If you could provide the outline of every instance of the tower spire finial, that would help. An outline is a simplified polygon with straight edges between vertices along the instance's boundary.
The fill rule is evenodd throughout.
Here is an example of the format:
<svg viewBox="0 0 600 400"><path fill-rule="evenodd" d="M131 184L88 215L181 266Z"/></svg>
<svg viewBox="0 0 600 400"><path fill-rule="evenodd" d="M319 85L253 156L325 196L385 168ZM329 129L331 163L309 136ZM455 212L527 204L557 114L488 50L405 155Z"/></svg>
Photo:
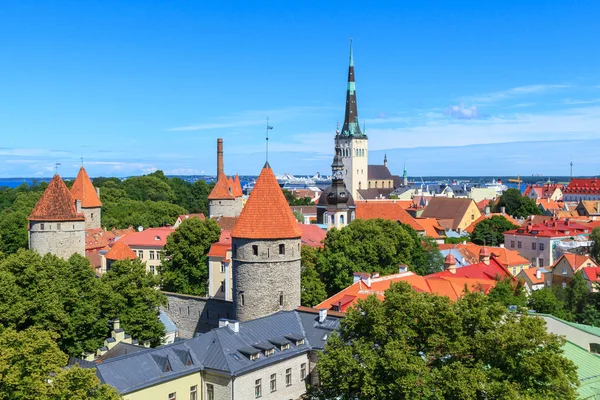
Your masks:
<svg viewBox="0 0 600 400"><path fill-rule="evenodd" d="M270 132L268 131L273 129L273 127L269 125L269 119L267 116L266 133L266 164L268 164L268 147L269 135L267 134Z"/></svg>
<svg viewBox="0 0 600 400"><path fill-rule="evenodd" d="M349 66L354 66L353 55L353 40L351 36L350 38L350 53L349 62Z"/></svg>
<svg viewBox="0 0 600 400"><path fill-rule="evenodd" d="M361 132L358 119L354 70L353 47L353 42L351 37L350 44L350 54L347 85L346 104L344 122L341 134L342 137L351 137L366 138L365 132Z"/></svg>

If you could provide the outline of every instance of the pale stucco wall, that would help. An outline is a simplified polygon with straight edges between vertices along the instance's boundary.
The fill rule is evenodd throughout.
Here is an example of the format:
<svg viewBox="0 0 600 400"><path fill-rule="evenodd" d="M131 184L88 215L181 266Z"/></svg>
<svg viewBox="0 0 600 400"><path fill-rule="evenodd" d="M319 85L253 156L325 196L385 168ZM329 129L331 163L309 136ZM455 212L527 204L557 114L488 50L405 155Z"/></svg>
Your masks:
<svg viewBox="0 0 600 400"><path fill-rule="evenodd" d="M124 400L168 400L169 393L176 393L176 399L190 399L190 388L193 386L197 386L198 394L198 399L202 399L201 392L204 386L200 372L197 372L169 381L164 382L138 391L123 395Z"/></svg>
<svg viewBox="0 0 600 400"><path fill-rule="evenodd" d="M231 261L225 263L225 272L221 272L221 265L224 259L219 257L209 257L209 296L216 298L230 301L232 298L232 268ZM227 251L226 256L226 260L231 260L231 251ZM223 292L221 288L225 279L227 273L227 279Z"/></svg>
<svg viewBox="0 0 600 400"><path fill-rule="evenodd" d="M76 253L85 256L85 221L64 221L60 222L48 221L30 221L29 238L29 248L43 255L50 253L67 260L72 255Z"/></svg>
<svg viewBox="0 0 600 400"><path fill-rule="evenodd" d="M82 211L85 217L85 229L93 229L101 227L101 207L95 208L82 208Z"/></svg>

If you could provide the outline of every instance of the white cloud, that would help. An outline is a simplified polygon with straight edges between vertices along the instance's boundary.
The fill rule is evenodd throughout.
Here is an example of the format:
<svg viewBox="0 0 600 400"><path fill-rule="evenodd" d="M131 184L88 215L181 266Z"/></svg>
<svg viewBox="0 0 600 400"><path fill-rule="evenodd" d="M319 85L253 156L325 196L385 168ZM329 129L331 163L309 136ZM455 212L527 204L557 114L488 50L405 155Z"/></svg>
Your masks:
<svg viewBox="0 0 600 400"><path fill-rule="evenodd" d="M501 91L493 92L472 96L466 96L463 100L467 100L472 103L490 103L521 96L545 92L555 89L561 89L570 87L570 85L558 84L539 84L535 85L530 85L517 87Z"/></svg>

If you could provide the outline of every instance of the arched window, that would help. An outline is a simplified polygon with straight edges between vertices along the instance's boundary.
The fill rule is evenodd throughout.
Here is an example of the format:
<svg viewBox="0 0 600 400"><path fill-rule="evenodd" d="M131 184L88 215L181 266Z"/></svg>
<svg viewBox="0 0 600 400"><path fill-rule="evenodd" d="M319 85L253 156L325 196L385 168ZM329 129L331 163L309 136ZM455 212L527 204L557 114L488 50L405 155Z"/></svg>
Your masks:
<svg viewBox="0 0 600 400"><path fill-rule="evenodd" d="M345 224L344 220L344 216L342 213L340 216L340 225L344 225Z"/></svg>
<svg viewBox="0 0 600 400"><path fill-rule="evenodd" d="M351 218L350 222L354 220L355 218L355 213L353 210L351 214Z"/></svg>
<svg viewBox="0 0 600 400"><path fill-rule="evenodd" d="M331 224L335 224L335 222L334 215L330 215L330 222Z"/></svg>

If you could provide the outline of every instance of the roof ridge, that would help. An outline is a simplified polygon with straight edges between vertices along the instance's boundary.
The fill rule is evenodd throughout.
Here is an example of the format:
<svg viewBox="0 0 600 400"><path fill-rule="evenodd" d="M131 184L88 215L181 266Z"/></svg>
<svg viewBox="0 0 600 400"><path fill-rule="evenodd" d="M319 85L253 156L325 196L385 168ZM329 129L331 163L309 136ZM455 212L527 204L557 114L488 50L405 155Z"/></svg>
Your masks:
<svg viewBox="0 0 600 400"><path fill-rule="evenodd" d="M102 206L99 196L90 179L84 167L82 166L79 171L70 191L74 198L81 201L81 206L84 208L96 208Z"/></svg>
<svg viewBox="0 0 600 400"><path fill-rule="evenodd" d="M64 182L57 173L55 174L28 217L29 220L48 221L82 221L86 219L82 213L78 213L75 204L75 200Z"/></svg>

